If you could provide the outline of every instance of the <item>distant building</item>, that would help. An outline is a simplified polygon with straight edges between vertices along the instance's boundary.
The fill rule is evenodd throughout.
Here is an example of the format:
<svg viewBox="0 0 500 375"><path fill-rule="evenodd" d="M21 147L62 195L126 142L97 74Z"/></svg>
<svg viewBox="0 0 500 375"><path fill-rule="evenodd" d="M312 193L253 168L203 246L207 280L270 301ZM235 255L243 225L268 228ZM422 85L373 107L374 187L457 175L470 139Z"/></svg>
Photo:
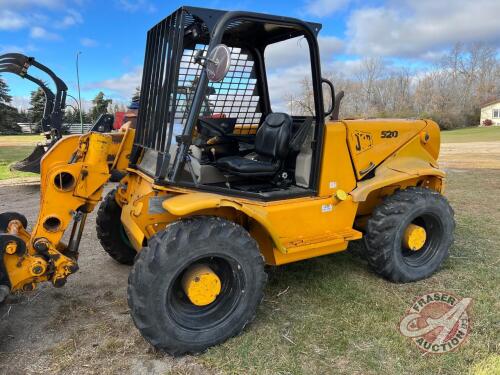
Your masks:
<svg viewBox="0 0 500 375"><path fill-rule="evenodd" d="M485 125L485 121L490 120L493 124L491 125L500 125L500 99L498 99L484 104L481 109L480 123L481 125Z"/></svg>
<svg viewBox="0 0 500 375"><path fill-rule="evenodd" d="M21 129L23 133L32 134L38 134L40 131L39 125L35 123L16 123ZM63 125L63 129L66 129L67 132L71 134L81 134L81 125L76 123L71 124L65 123ZM93 125L92 123L82 125L84 128L84 132L88 132Z"/></svg>

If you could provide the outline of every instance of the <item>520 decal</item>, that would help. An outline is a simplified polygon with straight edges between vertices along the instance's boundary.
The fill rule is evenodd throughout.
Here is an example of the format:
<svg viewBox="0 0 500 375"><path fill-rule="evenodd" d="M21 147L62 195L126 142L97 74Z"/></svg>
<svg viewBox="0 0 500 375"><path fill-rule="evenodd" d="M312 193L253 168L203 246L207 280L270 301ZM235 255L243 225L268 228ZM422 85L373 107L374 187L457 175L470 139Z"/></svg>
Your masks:
<svg viewBox="0 0 500 375"><path fill-rule="evenodd" d="M384 130L382 131L381 132L381 138L395 138L399 136L398 131L394 130L395 131L388 130Z"/></svg>

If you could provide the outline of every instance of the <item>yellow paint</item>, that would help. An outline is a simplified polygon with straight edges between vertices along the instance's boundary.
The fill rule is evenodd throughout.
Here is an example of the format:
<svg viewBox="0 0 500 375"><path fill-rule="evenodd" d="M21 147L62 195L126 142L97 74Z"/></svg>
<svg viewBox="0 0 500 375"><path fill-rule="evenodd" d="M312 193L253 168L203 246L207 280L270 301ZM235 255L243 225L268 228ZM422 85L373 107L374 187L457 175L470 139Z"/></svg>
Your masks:
<svg viewBox="0 0 500 375"><path fill-rule="evenodd" d="M336 191L335 196L338 200L343 201L347 200L348 196L346 192L340 189Z"/></svg>
<svg viewBox="0 0 500 375"><path fill-rule="evenodd" d="M311 197L301 198L284 201L265 202L244 200L239 198L208 193L192 192L188 192L165 198L161 206L170 214L179 217L189 216L195 214L207 214L206 210L215 209L210 213L221 215L216 211L225 208L231 208L242 213L249 219L255 220L265 231L271 240L272 250L266 249L266 261L271 264L282 264L308 258L320 251L321 254L343 250L347 247L348 241L361 238L361 233L352 229L357 205L347 194L345 201L334 199L330 197L325 198ZM259 243L262 248L267 245Z"/></svg>
<svg viewBox="0 0 500 375"><path fill-rule="evenodd" d="M421 250L424 245L426 241L426 232L424 228L420 226L414 224L410 224L405 230L403 238L403 243L405 247L411 250L416 251Z"/></svg>
<svg viewBox="0 0 500 375"><path fill-rule="evenodd" d="M360 179L365 176L373 169L415 136L429 124L424 120L381 119L361 119L359 120L346 120L342 121L347 128L347 139L357 178Z"/></svg>
<svg viewBox="0 0 500 375"><path fill-rule="evenodd" d="M348 147L346 140L347 134L345 125L341 122L328 122L325 127L324 135L324 139L320 178L319 195L323 197L333 196L338 189L348 192L352 191L356 186L356 180Z"/></svg>
<svg viewBox="0 0 500 375"><path fill-rule="evenodd" d="M190 267L185 273L182 279L182 284L184 292L192 303L198 306L205 306L215 301L215 300L221 291L221 282L218 276L208 266L201 264L197 264Z"/></svg>
<svg viewBox="0 0 500 375"><path fill-rule="evenodd" d="M14 254L17 250L17 244L15 242L11 242L7 244L5 248L5 252L8 254Z"/></svg>
<svg viewBox="0 0 500 375"><path fill-rule="evenodd" d="M45 273L47 268L47 263L43 258L37 257L33 260L33 261L30 266L30 271L32 276L39 276Z"/></svg>
<svg viewBox="0 0 500 375"><path fill-rule="evenodd" d="M123 136L119 140L119 147L116 152L116 155L112 164L111 169L115 169L121 171L125 171L128 167L130 155L133 145L135 134L135 129L131 128L128 128L125 133L115 133L113 135L119 134Z"/></svg>
<svg viewBox="0 0 500 375"><path fill-rule="evenodd" d="M65 231L72 222L74 213L80 210L84 212L91 211L101 198L103 187L109 177L109 169L113 162L118 151L126 153L125 146L114 148L111 134L89 133L81 136L76 135L66 137L57 142L44 156L41 162L41 169L40 206L39 215L31 234L23 228L16 234L26 243L27 253L21 257L10 246L4 256L4 262L11 284L12 291L29 288L42 281L50 280L56 285L63 284L68 276L77 269L76 260L69 257L64 254L65 245L60 242ZM46 246L51 265L39 255L34 246L34 242L43 242ZM51 270L49 275L46 270Z"/></svg>
<svg viewBox="0 0 500 375"><path fill-rule="evenodd" d="M358 186L351 193L355 201L360 202L365 201L370 193L379 189L413 179L422 182L423 186L428 186L439 192L441 184L436 183L435 179L442 180L445 176L445 172L437 167L437 162L431 153L433 151L431 147L432 145L430 141L425 144L424 148L419 137L416 137L409 142L388 158L380 165L376 168L375 177L358 182Z"/></svg>

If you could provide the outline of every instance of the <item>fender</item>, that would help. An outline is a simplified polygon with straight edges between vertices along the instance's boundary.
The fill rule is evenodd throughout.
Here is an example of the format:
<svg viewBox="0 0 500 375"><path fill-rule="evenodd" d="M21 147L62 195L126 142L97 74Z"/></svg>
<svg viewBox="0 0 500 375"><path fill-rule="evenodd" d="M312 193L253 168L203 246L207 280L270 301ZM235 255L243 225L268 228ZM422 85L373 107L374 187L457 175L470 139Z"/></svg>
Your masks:
<svg viewBox="0 0 500 375"><path fill-rule="evenodd" d="M230 207L245 214L259 223L265 228L273 241L276 248L282 253L286 253L286 248L282 245L278 235L272 228L273 227L267 218L267 212L262 208L256 205L236 201L228 197L223 197L212 193L201 193L180 194L171 198L166 199L162 204L163 208L171 214L177 216L186 216L207 209L214 209L224 207Z"/></svg>
<svg viewBox="0 0 500 375"><path fill-rule="evenodd" d="M353 197L353 202L361 202L365 201L370 193L379 189L405 181L421 177L430 176L443 180L447 174L443 170L439 169L435 157L424 147L422 147L420 137L415 137L414 139L380 165L375 171L375 176L366 180L360 181L355 189L350 193ZM442 183L440 189L441 192L443 189Z"/></svg>

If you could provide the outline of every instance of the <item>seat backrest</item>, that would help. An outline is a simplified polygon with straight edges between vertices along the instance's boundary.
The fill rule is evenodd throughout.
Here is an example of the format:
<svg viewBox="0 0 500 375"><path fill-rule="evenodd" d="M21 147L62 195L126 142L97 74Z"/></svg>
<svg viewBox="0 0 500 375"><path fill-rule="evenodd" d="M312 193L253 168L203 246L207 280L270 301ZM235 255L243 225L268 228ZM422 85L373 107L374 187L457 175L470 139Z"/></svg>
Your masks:
<svg viewBox="0 0 500 375"><path fill-rule="evenodd" d="M255 144L255 152L260 155L266 156L275 160L285 158L288 152L292 130L292 119L288 114L282 113L272 113L267 116L265 120L259 128L256 135Z"/></svg>

